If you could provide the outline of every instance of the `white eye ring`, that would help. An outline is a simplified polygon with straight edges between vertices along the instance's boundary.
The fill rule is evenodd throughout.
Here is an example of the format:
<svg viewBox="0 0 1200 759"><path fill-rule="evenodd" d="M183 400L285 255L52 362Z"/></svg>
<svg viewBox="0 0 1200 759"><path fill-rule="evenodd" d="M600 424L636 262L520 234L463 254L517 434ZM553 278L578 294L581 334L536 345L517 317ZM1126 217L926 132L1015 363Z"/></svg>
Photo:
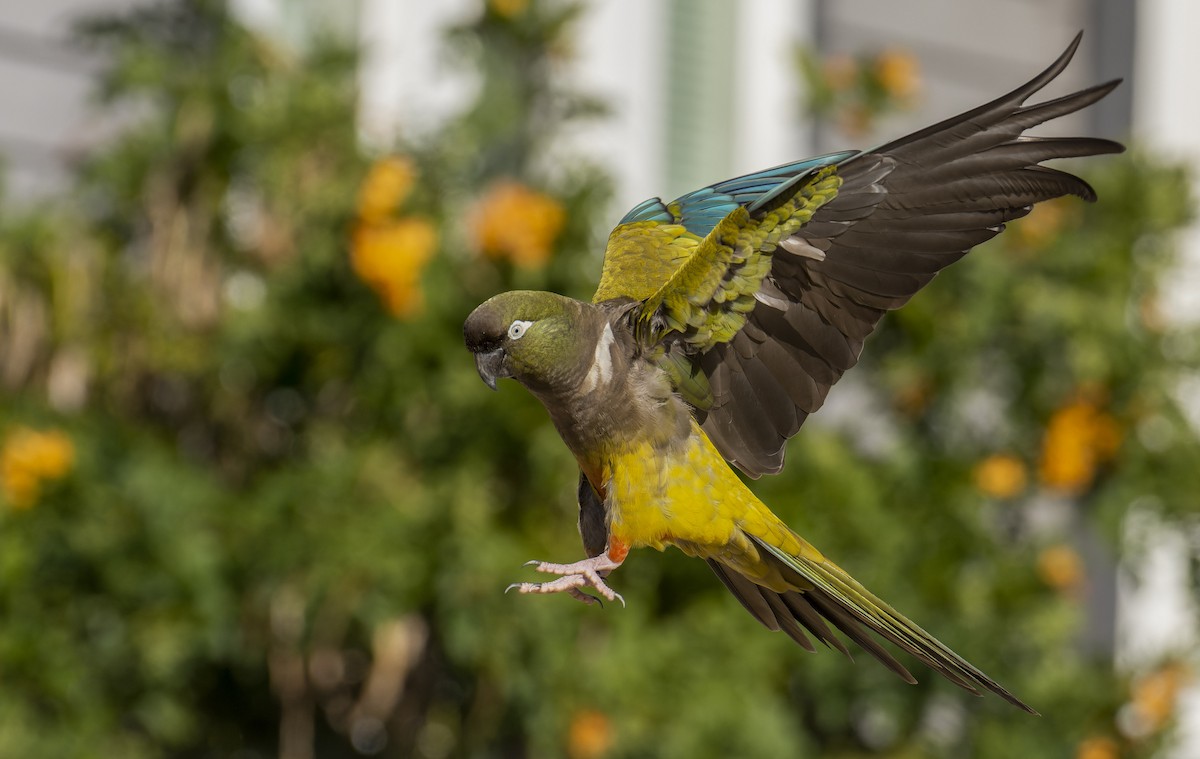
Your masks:
<svg viewBox="0 0 1200 759"><path fill-rule="evenodd" d="M509 327L507 331L508 338L512 340L518 340L524 335L527 329L532 323L531 321L521 320L515 320Z"/></svg>

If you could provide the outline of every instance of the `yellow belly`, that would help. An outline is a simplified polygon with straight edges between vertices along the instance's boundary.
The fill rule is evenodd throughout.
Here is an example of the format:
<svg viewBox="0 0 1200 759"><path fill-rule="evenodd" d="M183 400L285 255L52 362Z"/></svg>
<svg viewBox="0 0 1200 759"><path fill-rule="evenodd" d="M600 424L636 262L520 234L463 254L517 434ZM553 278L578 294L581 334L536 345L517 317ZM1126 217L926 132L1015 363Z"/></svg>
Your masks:
<svg viewBox="0 0 1200 759"><path fill-rule="evenodd" d="M642 443L613 457L607 479L612 536L632 547L649 546L662 550L664 543L679 540L704 544L718 544L727 542L735 528L734 515L742 501L753 497L711 447L706 437L702 433L690 435L686 444L672 451L657 450L651 443Z"/></svg>
<svg viewBox="0 0 1200 759"><path fill-rule="evenodd" d="M670 543L690 554L716 559L766 586L778 585L779 581L768 568L747 535L753 535L796 555L803 554L815 560L823 560L819 552L787 527L745 486L695 422L686 444L664 451L647 442L637 444L608 458L604 470L612 538L629 547L650 547L660 550Z"/></svg>

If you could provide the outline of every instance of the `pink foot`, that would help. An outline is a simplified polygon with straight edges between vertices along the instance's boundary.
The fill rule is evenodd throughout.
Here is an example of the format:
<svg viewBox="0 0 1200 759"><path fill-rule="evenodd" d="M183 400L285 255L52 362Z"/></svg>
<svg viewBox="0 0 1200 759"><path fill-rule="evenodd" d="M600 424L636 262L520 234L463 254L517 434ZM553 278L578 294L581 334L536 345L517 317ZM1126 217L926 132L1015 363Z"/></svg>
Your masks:
<svg viewBox="0 0 1200 759"><path fill-rule="evenodd" d="M542 583L515 583L509 586L505 592L515 589L520 593L544 594L566 592L574 598L588 604L599 603L598 599L581 591L582 587L591 587L609 601L618 600L624 607L625 603L622 596L614 591L602 579L610 572L620 566L620 562L615 562L608 557L607 553L602 553L598 556L568 564L558 564L534 561L528 562L525 566L534 566L538 571L562 576L555 580Z"/></svg>

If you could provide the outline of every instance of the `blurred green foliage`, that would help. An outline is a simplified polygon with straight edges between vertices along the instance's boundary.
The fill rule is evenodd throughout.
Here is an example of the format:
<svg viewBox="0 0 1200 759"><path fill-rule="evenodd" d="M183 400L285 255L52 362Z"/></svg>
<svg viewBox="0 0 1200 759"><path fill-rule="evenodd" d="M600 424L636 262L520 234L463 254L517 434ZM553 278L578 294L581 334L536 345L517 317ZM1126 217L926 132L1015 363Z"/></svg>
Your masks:
<svg viewBox="0 0 1200 759"><path fill-rule="evenodd" d="M362 197L374 163L354 134L356 51L320 38L301 50L282 48L240 27L216 0L178 0L88 26L85 38L112 57L99 91L133 117L119 138L80 167L77 189L60 205L0 213L0 699L0 756L395 757L1013 757L1152 755L1166 738L1179 667L1116 673L1109 650L1084 636L1083 615L1114 566L1080 553L1091 538L1119 556L1137 548L1119 539L1131 503L1180 527L1194 520L1200 448L1178 405L1178 382L1200 364L1200 333L1169 326L1157 311L1157 287L1174 263L1171 236L1192 208L1183 172L1143 154L1086 163L1101 203L1060 202L1040 211L939 278L877 334L825 424L815 418L793 443L786 472L754 486L790 523L865 583L1045 713L1035 720L993 698L974 699L926 672L910 687L871 662L805 653L745 615L700 562L642 551L615 578L629 608L588 609L565 598L516 598L500 593L530 557L565 560L582 554L574 528L574 464L535 400L511 382L487 393L461 345L461 321L477 302L518 286L589 297L611 213L605 171L582 161L551 165L544 151L558 130L603 109L569 90L562 71L579 5L493 1L446 39L460 64L479 78L478 100L438 133L396 144L402 175L370 214ZM519 187L502 214L548 250L533 261L482 233L495 187ZM395 230L415 219L433 235L409 237ZM359 277L370 256L376 280Z"/></svg>

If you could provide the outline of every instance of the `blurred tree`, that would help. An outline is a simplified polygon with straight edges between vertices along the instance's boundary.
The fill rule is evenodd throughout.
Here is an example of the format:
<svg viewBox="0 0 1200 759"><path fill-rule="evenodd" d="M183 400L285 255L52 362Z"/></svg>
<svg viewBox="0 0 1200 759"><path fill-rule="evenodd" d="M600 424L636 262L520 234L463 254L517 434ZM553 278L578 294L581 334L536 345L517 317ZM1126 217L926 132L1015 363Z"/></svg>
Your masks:
<svg viewBox="0 0 1200 759"><path fill-rule="evenodd" d="M867 135L880 118L911 106L921 88L917 60L907 51L891 49L867 55L831 55L822 57L806 47L799 47L796 53L796 60L805 85L807 110L813 115L833 122L844 134L857 138Z"/></svg>
<svg viewBox="0 0 1200 759"><path fill-rule="evenodd" d="M784 474L755 485L798 528L862 580L1045 712L1035 720L993 699L974 700L930 675L911 688L878 667L805 652L757 627L697 562L647 554L631 557L620 581L629 609L590 610L564 599L508 598L499 593L529 557L575 557L574 465L536 402L516 386L486 393L461 345L461 319L492 293L524 286L589 296L608 224L608 180L599 168L548 160L557 129L602 110L566 87L571 31L582 6L547 0L490 0L446 41L479 80L477 101L436 135L404 137L391 155L367 156L355 139L355 52L321 37L294 51L244 30L217 0L177 0L88 25L85 38L113 56L99 91L131 119L122 137L81 166L77 192L62 205L0 217L0 755L73 756L721 757L1151 756L1166 738L1186 661L1146 672L1114 673L1109 652L1080 645L1082 613L1097 569L1079 555L1080 530L1095 529L1118 551L1121 520L1132 503L1180 526L1194 518L1198 445L1177 404L1179 379L1200 361L1200 334L1168 326L1155 305L1156 284L1174 265L1170 236L1190 209L1182 173L1143 154L1090 165L1101 203L1048 205L947 273L885 325L840 394L864 401L798 436ZM890 71L861 86L905 84L914 74Z"/></svg>

